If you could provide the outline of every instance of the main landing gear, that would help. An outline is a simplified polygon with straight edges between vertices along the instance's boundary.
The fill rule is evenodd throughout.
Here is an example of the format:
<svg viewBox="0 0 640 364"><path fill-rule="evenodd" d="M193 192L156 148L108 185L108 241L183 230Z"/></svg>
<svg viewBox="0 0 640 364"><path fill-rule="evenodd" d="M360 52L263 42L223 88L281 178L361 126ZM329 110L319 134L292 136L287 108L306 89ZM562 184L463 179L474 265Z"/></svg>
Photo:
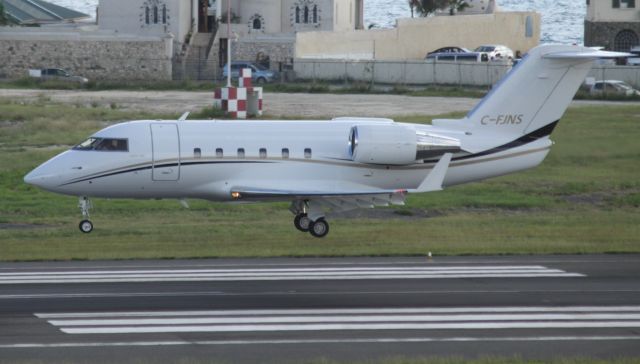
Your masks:
<svg viewBox="0 0 640 364"><path fill-rule="evenodd" d="M329 225L323 216L313 221L308 217L306 213L300 213L295 216L294 221L294 226L300 231L305 232L309 232L312 236L320 238L326 236L329 231Z"/></svg>
<svg viewBox="0 0 640 364"><path fill-rule="evenodd" d="M79 203L78 207L80 208L82 213L83 219L79 224L79 228L81 232L86 233L90 233L93 229L93 225L89 218L89 211L92 206L90 200L86 197L79 197Z"/></svg>
<svg viewBox="0 0 640 364"><path fill-rule="evenodd" d="M299 231L305 232L309 232L312 236L320 238L326 236L329 231L329 223L325 220L324 215L321 211L317 211L310 206L311 201L293 201L290 210L295 214L294 225Z"/></svg>

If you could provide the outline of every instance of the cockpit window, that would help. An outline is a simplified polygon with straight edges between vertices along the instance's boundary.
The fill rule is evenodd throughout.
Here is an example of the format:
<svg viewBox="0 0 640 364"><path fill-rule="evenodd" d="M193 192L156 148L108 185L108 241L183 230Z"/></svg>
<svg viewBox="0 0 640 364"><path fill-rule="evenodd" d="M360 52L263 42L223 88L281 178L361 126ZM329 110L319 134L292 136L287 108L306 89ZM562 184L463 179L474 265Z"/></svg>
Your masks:
<svg viewBox="0 0 640 364"><path fill-rule="evenodd" d="M128 151L128 139L106 138L99 138L91 137L86 140L73 148L74 150L97 151Z"/></svg>

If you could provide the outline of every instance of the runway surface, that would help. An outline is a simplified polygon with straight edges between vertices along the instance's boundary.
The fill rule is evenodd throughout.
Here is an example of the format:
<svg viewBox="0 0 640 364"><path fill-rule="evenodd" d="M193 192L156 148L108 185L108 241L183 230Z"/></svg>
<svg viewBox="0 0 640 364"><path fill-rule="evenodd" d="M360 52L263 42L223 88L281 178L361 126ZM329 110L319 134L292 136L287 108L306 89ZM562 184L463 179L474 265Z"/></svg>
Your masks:
<svg viewBox="0 0 640 364"><path fill-rule="evenodd" d="M397 356L463 356L471 358L490 355L542 358L573 356L607 358L640 355L640 255L599 256L409 258L303 259L80 262L40 263L0 263L0 354L6 360L121 362L173 362L185 359L227 362L299 362L321 357L345 361Z"/></svg>

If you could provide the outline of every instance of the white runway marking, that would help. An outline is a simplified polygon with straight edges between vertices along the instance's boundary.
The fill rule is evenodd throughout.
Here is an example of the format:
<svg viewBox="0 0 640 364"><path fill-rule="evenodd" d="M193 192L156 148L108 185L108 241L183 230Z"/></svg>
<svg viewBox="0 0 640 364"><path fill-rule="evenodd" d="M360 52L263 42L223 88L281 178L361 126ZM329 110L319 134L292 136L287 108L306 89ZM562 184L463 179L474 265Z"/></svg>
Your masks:
<svg viewBox="0 0 640 364"><path fill-rule="evenodd" d="M596 307L579 306L575 307L501 307L386 309L256 310L138 312L37 314L38 318L48 319L50 324L69 334L120 334L204 332L208 333L251 332L326 331L351 330L444 330L448 329L463 330L600 328L640 328L640 306L624 306Z"/></svg>
<svg viewBox="0 0 640 364"><path fill-rule="evenodd" d="M432 337L386 338L351 338L329 339L275 340L256 340L184 341L180 340L172 341L139 341L117 342L97 342L33 343L0 344L0 349L45 348L103 347L151 346L210 345L280 345L319 344L346 344L369 343L413 343L436 342L518 342L571 341L635 341L640 340L640 336L539 336L537 337L446 337L442 338Z"/></svg>
<svg viewBox="0 0 640 364"><path fill-rule="evenodd" d="M523 278L546 277L584 277L583 274L567 272L542 266L524 266L437 266L379 267L373 266L365 267L301 268L218 269L200 269L138 270L83 270L0 273L0 284L30 284L91 283L139 282L211 281L265 281L288 280L352 280L375 279L441 279L464 278Z"/></svg>

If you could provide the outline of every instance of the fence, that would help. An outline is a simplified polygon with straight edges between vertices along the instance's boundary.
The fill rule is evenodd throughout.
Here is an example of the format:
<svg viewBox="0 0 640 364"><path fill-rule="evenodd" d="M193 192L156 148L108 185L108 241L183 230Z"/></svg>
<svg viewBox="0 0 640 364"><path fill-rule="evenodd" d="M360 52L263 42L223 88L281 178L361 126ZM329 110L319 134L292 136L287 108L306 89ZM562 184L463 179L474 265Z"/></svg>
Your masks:
<svg viewBox="0 0 640 364"><path fill-rule="evenodd" d="M294 63L295 78L310 80L327 80L351 82L365 82L375 84L390 84L419 85L440 84L468 86L491 86L499 80L511 69L511 65L503 62L493 62L475 63L453 62L411 61L400 62L382 61L349 61L296 59Z"/></svg>
<svg viewBox="0 0 640 364"><path fill-rule="evenodd" d="M279 82L308 81L330 81L348 84L353 83L364 83L386 85L449 85L489 87L497 83L511 68L510 64L499 62L487 62L477 63L455 62L408 61L404 62L376 61L313 60L304 59L296 59L293 64L293 71L282 71ZM187 61L173 62L173 80L200 80L223 81L222 70L215 62L195 61ZM595 65L588 75L596 80L619 80L624 81L636 88L640 88L640 66L609 66ZM278 64L272 64L272 68L283 68Z"/></svg>
<svg viewBox="0 0 640 364"><path fill-rule="evenodd" d="M640 87L640 66L594 66L588 76L597 80L619 80L627 83L637 89Z"/></svg>

